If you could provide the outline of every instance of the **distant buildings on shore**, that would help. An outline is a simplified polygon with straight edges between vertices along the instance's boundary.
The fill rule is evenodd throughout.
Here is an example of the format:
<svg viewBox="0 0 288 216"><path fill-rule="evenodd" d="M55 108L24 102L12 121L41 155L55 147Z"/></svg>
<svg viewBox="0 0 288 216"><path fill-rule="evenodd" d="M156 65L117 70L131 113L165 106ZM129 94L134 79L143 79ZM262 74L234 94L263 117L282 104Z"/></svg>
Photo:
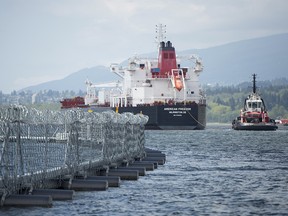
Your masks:
<svg viewBox="0 0 288 216"><path fill-rule="evenodd" d="M85 92L81 91L77 92L67 90L62 92L50 90L43 90L45 91L40 91L36 93L34 93L30 91L21 91L19 92L13 91L9 94L5 94L0 91L0 105L21 104L30 104L49 103L60 103L60 99L78 96L84 96Z"/></svg>

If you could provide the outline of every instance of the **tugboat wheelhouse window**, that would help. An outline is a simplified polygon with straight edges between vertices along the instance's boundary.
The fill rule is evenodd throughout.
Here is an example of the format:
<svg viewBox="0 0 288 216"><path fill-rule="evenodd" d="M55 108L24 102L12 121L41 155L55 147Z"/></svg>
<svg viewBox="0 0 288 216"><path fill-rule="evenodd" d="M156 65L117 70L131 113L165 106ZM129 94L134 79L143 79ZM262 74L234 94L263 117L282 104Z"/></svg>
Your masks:
<svg viewBox="0 0 288 216"><path fill-rule="evenodd" d="M248 102L248 108L261 108L262 103L260 102Z"/></svg>

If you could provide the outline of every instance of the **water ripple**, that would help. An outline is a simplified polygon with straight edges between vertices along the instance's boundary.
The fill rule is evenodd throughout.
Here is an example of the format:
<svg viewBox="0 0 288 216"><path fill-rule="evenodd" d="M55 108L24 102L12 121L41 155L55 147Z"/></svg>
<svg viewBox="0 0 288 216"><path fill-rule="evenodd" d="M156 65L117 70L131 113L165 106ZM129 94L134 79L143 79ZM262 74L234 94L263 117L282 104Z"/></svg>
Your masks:
<svg viewBox="0 0 288 216"><path fill-rule="evenodd" d="M146 131L146 146L161 150L166 154L167 160L166 164L142 177L137 181L122 181L120 188L110 188L106 191L96 192L77 192L75 197L72 201L54 202L54 206L48 209L38 208L26 208L25 211L15 208L0 210L3 215L91 215L154 215L158 216L175 215L278 215L288 215L288 145L287 140L288 130L279 130L271 132L234 131L230 129L230 125L213 125L202 131Z"/></svg>

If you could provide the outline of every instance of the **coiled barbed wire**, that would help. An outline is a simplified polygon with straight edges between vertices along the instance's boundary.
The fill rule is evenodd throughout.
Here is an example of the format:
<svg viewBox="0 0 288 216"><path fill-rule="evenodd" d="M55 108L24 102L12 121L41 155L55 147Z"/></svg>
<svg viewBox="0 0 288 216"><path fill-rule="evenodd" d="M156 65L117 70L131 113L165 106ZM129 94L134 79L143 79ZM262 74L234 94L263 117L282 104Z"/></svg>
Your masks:
<svg viewBox="0 0 288 216"><path fill-rule="evenodd" d="M89 112L84 109L71 109L58 111L44 110L39 110L19 105L0 106L0 181L3 188L0 188L0 197L3 190L7 194L16 193L21 187L29 185L35 187L44 187L45 179L50 178L56 178L67 173L67 168L72 176L78 172L82 171L85 164L98 163L96 164L112 163L121 159L132 159L137 156L143 154L145 141L144 136L144 126L148 120L148 116L140 114L125 113L121 114L113 111L97 112Z"/></svg>

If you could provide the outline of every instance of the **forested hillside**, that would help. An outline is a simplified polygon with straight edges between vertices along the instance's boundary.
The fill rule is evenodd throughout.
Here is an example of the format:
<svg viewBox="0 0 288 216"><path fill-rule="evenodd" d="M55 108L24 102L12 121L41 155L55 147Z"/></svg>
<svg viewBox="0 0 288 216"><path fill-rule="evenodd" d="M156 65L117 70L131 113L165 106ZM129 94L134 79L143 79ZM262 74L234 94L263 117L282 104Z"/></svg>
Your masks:
<svg viewBox="0 0 288 216"><path fill-rule="evenodd" d="M207 122L221 122L226 123L231 122L234 118L238 116L240 111L243 107L245 98L252 92L252 83L243 83L236 86L206 86L204 87L207 97ZM285 79L280 79L272 81L257 82L257 92L259 92L265 103L268 110L270 117L275 119L284 118L288 118L288 81Z"/></svg>

